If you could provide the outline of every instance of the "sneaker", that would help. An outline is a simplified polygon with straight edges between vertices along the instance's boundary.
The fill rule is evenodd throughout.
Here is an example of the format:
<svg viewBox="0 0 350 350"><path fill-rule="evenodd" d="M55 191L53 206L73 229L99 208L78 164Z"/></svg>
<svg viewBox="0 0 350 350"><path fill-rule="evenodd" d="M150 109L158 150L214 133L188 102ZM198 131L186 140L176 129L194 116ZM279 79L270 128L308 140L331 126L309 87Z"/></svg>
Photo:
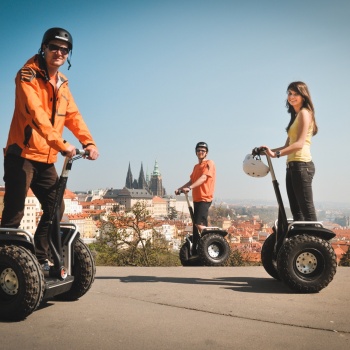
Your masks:
<svg viewBox="0 0 350 350"><path fill-rule="evenodd" d="M49 271L52 266L54 266L54 265L50 260L46 259L44 263L41 264L41 267L43 271Z"/></svg>

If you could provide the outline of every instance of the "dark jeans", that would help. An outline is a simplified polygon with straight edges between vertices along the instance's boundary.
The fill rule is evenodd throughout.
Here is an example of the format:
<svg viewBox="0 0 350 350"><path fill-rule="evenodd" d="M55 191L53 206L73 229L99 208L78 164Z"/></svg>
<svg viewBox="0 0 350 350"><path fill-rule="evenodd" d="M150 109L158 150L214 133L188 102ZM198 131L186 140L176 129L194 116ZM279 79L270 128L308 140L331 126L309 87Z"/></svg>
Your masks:
<svg viewBox="0 0 350 350"><path fill-rule="evenodd" d="M1 227L14 228L18 228L24 215L25 201L29 187L40 202L43 212L34 237L35 243L36 255L40 263L44 262L48 257L48 246L47 234L49 225L49 221L56 194L56 188L58 180L58 176L54 165L33 161L20 157L12 155L6 155L4 161L4 177L5 185L4 206L1 223ZM60 209L62 218L64 210L64 202L62 201Z"/></svg>
<svg viewBox="0 0 350 350"><path fill-rule="evenodd" d="M198 229L196 225L199 225L208 226L208 219L207 221L209 209L211 205L211 202L194 202L194 212L193 233L193 243L195 247L198 242L199 238L199 233Z"/></svg>
<svg viewBox="0 0 350 350"><path fill-rule="evenodd" d="M300 162L294 161L287 164L286 179L286 185L289 202L294 221L317 221L316 213L313 201L312 182L315 172L315 167L313 162Z"/></svg>

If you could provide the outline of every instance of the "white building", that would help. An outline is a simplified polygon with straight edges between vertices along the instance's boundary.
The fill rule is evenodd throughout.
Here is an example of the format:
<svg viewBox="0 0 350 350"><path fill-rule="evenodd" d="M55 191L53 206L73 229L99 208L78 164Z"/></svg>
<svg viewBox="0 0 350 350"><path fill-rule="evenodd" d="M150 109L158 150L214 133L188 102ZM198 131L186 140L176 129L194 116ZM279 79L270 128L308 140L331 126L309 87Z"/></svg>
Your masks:
<svg viewBox="0 0 350 350"><path fill-rule="evenodd" d="M33 234L34 234L37 227L36 219L37 213L40 209L40 205L39 202L32 192L30 189L25 200L25 206L24 215L21 221L20 226L21 229L28 231Z"/></svg>
<svg viewBox="0 0 350 350"><path fill-rule="evenodd" d="M168 215L167 201L161 198L161 197L156 196L152 198L153 208L153 217L157 218L167 217Z"/></svg>

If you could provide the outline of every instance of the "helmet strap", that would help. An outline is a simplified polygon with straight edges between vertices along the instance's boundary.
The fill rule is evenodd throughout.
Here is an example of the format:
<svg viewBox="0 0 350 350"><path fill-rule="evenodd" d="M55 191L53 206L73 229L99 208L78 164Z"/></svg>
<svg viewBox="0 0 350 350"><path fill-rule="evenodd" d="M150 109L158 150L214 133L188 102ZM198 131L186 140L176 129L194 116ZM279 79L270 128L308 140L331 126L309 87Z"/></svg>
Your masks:
<svg viewBox="0 0 350 350"><path fill-rule="evenodd" d="M70 59L72 55L72 50L70 50L69 55L69 57L67 57L68 69L69 70L71 66L71 65Z"/></svg>
<svg viewBox="0 0 350 350"><path fill-rule="evenodd" d="M44 52L43 52L40 47L39 52L39 67L44 70L45 74L45 78L48 82L50 80L46 62L44 56Z"/></svg>

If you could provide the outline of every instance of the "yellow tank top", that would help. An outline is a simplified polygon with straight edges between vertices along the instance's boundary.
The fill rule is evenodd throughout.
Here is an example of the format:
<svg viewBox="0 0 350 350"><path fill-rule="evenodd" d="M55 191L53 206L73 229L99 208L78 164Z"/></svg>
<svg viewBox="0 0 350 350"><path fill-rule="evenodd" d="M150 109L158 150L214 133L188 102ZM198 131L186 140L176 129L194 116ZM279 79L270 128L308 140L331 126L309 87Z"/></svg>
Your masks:
<svg viewBox="0 0 350 350"><path fill-rule="evenodd" d="M312 159L310 150L311 140L311 139L313 135L313 121L312 121L309 126L307 133L306 139L304 145L302 149L288 155L287 159L287 163L292 162L290 161L310 162ZM299 124L299 120L298 115L295 120L291 126L288 131L289 143L289 145L293 144L297 140Z"/></svg>

